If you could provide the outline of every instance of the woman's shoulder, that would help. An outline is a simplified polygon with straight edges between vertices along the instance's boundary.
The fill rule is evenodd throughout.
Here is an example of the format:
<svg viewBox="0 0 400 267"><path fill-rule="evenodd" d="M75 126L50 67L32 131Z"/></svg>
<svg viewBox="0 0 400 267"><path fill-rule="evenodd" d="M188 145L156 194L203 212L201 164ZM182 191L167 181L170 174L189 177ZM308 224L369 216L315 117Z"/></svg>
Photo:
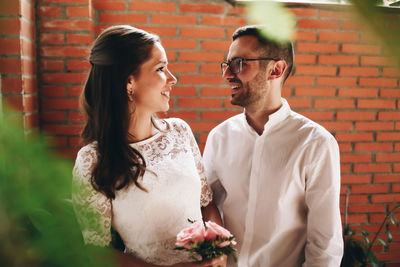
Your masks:
<svg viewBox="0 0 400 267"><path fill-rule="evenodd" d="M183 120L179 118L169 118L164 120L168 125L169 127L173 129L177 129L190 130L190 125L189 127L188 123Z"/></svg>

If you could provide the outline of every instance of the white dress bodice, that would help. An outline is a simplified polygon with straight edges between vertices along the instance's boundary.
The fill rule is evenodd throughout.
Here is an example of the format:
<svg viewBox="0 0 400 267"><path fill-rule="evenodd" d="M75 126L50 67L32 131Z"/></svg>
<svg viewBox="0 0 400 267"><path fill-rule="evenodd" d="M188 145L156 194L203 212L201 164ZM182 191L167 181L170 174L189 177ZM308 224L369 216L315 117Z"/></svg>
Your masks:
<svg viewBox="0 0 400 267"><path fill-rule="evenodd" d="M146 163L146 172L139 182L148 192L143 191L133 184L116 192L116 198L111 200L101 193L94 190L90 182L92 169L96 161L96 144L92 143L82 148L78 154L73 172L74 179L80 190L73 194L74 208L81 226L85 242L91 244L104 246L109 244L111 240L110 228L111 224L119 234L124 242L127 252L142 260L159 265L169 265L184 261L189 261L188 254L182 251L174 250L177 233L189 224L189 220L202 220L201 206L207 206L212 199L212 195L205 178L201 155L193 135L188 125L180 119L166 119L163 124L164 130L158 132L150 138L131 145L141 153ZM97 220L84 218L89 208L97 215Z"/></svg>

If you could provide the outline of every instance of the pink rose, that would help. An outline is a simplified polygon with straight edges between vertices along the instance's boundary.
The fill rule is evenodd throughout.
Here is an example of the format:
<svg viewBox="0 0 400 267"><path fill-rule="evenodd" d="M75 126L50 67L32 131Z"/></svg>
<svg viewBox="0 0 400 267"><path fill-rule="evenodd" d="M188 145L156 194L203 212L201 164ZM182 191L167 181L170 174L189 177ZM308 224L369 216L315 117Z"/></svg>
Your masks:
<svg viewBox="0 0 400 267"><path fill-rule="evenodd" d="M177 238L176 246L181 247L183 247L189 250L193 248L188 244L192 244L198 241L198 243L204 241L205 234L205 230L204 226L202 222L195 222L182 230L182 231L178 233Z"/></svg>
<svg viewBox="0 0 400 267"><path fill-rule="evenodd" d="M211 221L206 222L206 224L207 228L205 234L205 239L207 240L211 240L211 241L215 240L218 235L221 238L230 238L232 235L228 230L221 226Z"/></svg>
<svg viewBox="0 0 400 267"><path fill-rule="evenodd" d="M225 247L231 245L229 244L236 245L236 241L232 240L232 241L227 240L223 242L222 241L219 245L218 243L218 247L222 247L220 248Z"/></svg>

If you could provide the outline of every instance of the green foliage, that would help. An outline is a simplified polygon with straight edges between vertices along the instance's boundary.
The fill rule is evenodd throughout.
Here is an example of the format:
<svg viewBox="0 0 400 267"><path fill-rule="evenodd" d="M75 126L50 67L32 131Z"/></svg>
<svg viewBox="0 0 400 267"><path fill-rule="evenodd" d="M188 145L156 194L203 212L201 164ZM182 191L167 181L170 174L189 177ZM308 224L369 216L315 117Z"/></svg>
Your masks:
<svg viewBox="0 0 400 267"><path fill-rule="evenodd" d="M0 248L0 266L92 266L89 257L89 253L97 253L102 256L108 254L100 248L89 248L84 246L80 230L77 224L71 203L71 162L57 158L48 152L44 143L37 137L25 137L23 130L17 127L10 119L2 118L0 113ZM92 262L96 266L110 266L107 256L103 256L99 262Z"/></svg>

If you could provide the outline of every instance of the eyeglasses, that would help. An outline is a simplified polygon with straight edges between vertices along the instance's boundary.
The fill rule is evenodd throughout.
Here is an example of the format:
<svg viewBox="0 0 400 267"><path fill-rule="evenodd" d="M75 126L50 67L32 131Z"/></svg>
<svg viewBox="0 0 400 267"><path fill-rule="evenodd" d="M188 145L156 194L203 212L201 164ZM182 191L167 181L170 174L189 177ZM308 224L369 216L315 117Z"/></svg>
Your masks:
<svg viewBox="0 0 400 267"><path fill-rule="evenodd" d="M229 67L231 72L234 74L237 74L241 72L242 70L243 62L249 61L268 60L272 60L277 61L281 59L275 58L260 58L252 59L238 58L234 58L234 59L222 62L221 65L221 69L223 76L228 67Z"/></svg>

